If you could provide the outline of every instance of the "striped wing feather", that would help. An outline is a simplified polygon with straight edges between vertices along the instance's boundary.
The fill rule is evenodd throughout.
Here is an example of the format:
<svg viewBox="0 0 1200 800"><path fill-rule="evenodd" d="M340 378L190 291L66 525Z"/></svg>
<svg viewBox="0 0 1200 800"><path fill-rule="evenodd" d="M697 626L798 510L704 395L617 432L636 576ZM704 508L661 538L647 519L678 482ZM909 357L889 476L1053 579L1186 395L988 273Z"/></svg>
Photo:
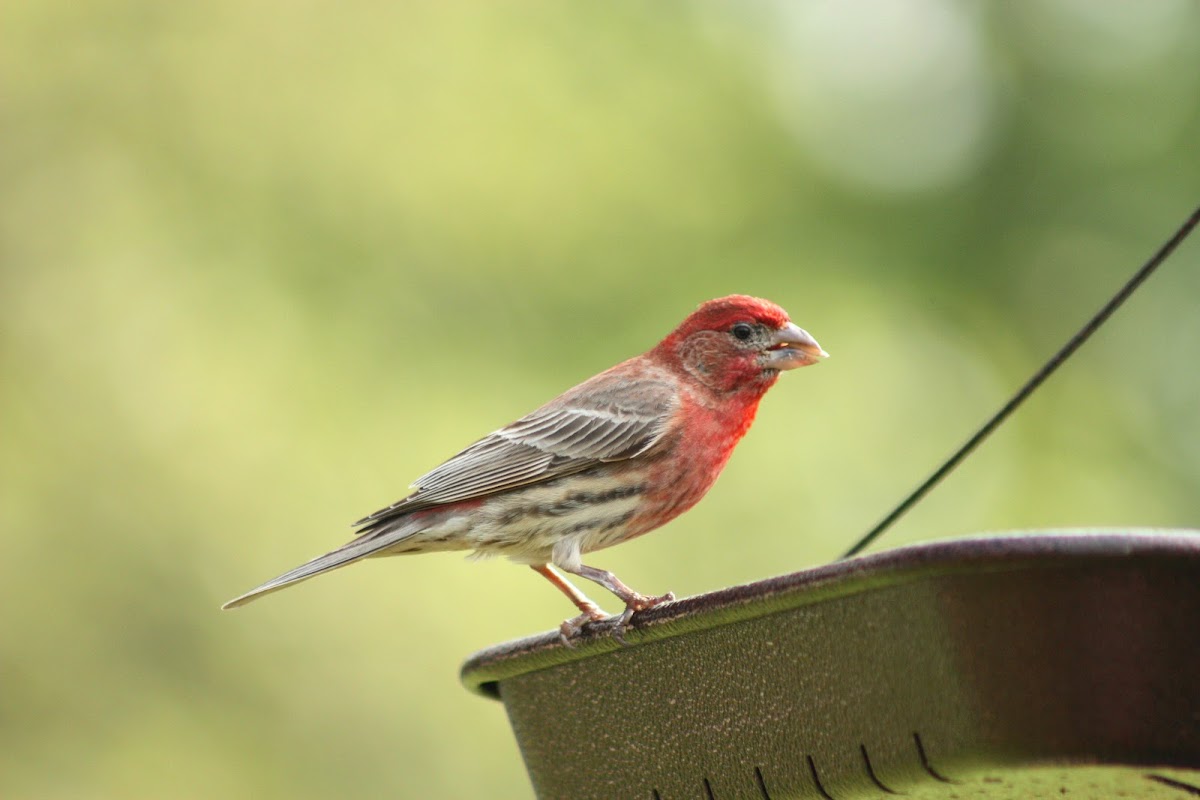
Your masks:
<svg viewBox="0 0 1200 800"><path fill-rule="evenodd" d="M661 439L678 402L670 385L654 379L632 379L604 373L572 390L543 407L480 440L414 482L412 495L355 523L369 531L382 521L427 507L473 499L579 472L600 463L633 458L649 450Z"/></svg>

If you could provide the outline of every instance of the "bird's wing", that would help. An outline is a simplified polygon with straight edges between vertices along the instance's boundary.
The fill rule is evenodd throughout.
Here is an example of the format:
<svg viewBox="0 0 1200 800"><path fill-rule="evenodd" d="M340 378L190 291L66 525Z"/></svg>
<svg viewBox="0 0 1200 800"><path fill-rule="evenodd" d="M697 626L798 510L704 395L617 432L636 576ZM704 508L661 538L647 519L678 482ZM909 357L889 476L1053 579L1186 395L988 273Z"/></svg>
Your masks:
<svg viewBox="0 0 1200 800"><path fill-rule="evenodd" d="M486 436L414 482L412 495L355 523L368 529L387 519L427 507L473 499L579 472L599 463L633 458L651 449L661 439L679 402L670 384L656 378L630 378L618 373L602 373L530 414Z"/></svg>

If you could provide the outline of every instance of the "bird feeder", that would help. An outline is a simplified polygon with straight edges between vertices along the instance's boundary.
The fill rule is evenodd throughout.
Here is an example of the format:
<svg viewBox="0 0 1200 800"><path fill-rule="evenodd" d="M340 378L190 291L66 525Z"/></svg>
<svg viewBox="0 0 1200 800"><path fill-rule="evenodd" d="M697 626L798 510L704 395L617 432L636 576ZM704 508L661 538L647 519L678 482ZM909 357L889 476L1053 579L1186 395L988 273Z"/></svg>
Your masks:
<svg viewBox="0 0 1200 800"><path fill-rule="evenodd" d="M537 795L543 798L846 799L903 795L918 798L1200 797L1200 531L1031 532L959 539L896 549L678 601L638 614L622 646L603 623L591 625L567 647L554 632L487 649L466 661L461 676L469 690L503 702Z"/></svg>

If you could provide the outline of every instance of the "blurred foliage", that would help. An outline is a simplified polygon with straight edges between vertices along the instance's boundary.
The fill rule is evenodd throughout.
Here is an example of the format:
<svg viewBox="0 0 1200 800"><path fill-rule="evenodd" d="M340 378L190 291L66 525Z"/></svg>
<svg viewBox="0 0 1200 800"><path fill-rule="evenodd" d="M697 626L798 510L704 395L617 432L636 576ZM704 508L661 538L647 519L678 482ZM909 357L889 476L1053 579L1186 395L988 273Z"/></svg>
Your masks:
<svg viewBox="0 0 1200 800"><path fill-rule="evenodd" d="M1195 204L1200 183L1200 11L1186 0L1125 4L1089 2L637 3L184 3L40 1L0 5L0 519L8 545L0 567L0 797L525 797L529 787L500 706L468 695L456 683L459 661L478 647L552 627L572 610L541 578L500 561L466 565L454 554L363 564L230 614L216 611L221 601L348 538L347 522L402 495L408 482L469 442L585 377L651 345L701 300L737 291L777 300L834 355L826 365L785 376L710 499L664 530L591 559L645 592L696 593L830 560L946 455L1147 256ZM1024 526L1194 526L1200 517L1200 242L1191 242L1026 409L884 541L888 543Z"/></svg>

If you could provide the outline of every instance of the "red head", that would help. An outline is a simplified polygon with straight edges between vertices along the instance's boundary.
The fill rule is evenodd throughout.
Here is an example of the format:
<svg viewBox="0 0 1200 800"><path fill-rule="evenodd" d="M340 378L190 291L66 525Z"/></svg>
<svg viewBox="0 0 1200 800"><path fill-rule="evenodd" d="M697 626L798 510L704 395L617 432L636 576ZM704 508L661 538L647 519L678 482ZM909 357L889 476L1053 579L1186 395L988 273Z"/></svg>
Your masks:
<svg viewBox="0 0 1200 800"><path fill-rule="evenodd" d="M784 309L766 300L742 295L734 295L705 302L688 317L654 349L655 355L673 365L677 365L707 386L720 392L743 391L760 394L773 384L780 371L813 364L827 355L809 334L792 323Z"/></svg>

